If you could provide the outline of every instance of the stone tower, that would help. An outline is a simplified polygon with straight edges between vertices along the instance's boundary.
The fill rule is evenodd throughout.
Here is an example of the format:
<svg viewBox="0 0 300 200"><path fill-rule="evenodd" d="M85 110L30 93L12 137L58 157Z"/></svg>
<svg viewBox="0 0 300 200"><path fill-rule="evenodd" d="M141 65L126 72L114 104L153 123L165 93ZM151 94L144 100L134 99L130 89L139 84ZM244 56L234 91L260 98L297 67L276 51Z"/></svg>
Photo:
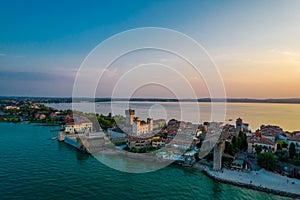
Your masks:
<svg viewBox="0 0 300 200"><path fill-rule="evenodd" d="M147 118L148 129L148 133L151 133L153 130L153 119L151 118Z"/></svg>
<svg viewBox="0 0 300 200"><path fill-rule="evenodd" d="M129 109L130 110L125 110L126 120L126 126L131 126L132 125L134 120L135 110Z"/></svg>
<svg viewBox="0 0 300 200"><path fill-rule="evenodd" d="M236 121L236 131L238 135L240 131L243 131L243 122L241 118L238 118Z"/></svg>
<svg viewBox="0 0 300 200"><path fill-rule="evenodd" d="M214 147L214 151L213 164L213 170L221 170L222 166L222 155L224 147L224 142L217 142Z"/></svg>

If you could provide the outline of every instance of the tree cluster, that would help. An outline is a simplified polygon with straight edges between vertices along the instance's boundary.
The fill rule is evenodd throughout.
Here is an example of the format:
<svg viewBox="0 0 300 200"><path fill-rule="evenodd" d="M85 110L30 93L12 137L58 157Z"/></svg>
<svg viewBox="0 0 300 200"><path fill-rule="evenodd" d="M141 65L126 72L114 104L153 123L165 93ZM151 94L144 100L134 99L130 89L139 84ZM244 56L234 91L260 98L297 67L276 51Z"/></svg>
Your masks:
<svg viewBox="0 0 300 200"><path fill-rule="evenodd" d="M276 160L273 154L269 152L264 152L266 153L260 153L257 157L257 163L263 168L267 170L272 171L275 169Z"/></svg>
<svg viewBox="0 0 300 200"><path fill-rule="evenodd" d="M238 135L238 137L234 136L233 137L231 141L231 143L227 143L225 149L225 151L231 155L233 155L238 152L243 151L247 151L248 147L247 137L246 134L241 131Z"/></svg>

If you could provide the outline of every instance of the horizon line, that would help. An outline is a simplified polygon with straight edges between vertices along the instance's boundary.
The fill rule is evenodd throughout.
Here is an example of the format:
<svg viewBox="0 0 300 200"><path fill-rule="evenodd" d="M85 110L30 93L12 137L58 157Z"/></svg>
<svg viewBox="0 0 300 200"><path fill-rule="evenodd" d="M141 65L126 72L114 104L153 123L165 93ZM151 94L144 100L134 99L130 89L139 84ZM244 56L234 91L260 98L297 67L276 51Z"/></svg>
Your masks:
<svg viewBox="0 0 300 200"><path fill-rule="evenodd" d="M300 104L300 98L266 98L262 99L250 98L208 98L210 97L193 99L191 98L183 98L179 99L171 98L160 98L156 97L150 98L137 97L133 98L122 98L100 97L75 97L77 98L69 97L52 97L30 96L0 96L0 100L3 99L16 98L27 99L25 98L38 99L51 99L49 100L58 99L65 100L69 102L72 102L72 100L79 101L90 101L94 100L96 102L120 101L132 101L139 102L137 101L162 102L217 102L238 103L285 103Z"/></svg>

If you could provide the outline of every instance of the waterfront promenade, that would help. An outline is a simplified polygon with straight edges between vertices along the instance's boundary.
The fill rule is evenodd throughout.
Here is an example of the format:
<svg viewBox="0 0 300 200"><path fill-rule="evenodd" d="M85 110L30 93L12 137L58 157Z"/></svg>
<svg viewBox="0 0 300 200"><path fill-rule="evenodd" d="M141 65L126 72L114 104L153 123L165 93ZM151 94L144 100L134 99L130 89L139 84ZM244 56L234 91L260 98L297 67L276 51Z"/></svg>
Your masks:
<svg viewBox="0 0 300 200"><path fill-rule="evenodd" d="M209 167L205 166L197 166L197 168L201 169L205 174L214 179L218 181L244 187L262 191L279 195L291 197L296 198L300 198L300 180L296 179L289 178L285 176L281 176L281 175L269 172L263 169L256 171L242 172L226 169L221 170L223 171L212 171Z"/></svg>

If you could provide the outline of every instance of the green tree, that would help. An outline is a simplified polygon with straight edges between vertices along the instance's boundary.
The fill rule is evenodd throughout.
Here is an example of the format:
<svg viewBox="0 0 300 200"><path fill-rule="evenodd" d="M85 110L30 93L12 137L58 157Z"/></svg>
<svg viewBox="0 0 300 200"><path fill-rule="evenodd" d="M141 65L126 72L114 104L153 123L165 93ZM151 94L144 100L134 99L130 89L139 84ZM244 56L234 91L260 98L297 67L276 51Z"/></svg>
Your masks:
<svg viewBox="0 0 300 200"><path fill-rule="evenodd" d="M228 149L227 150L230 155L233 155L233 147L232 143L229 143L228 145Z"/></svg>
<svg viewBox="0 0 300 200"><path fill-rule="evenodd" d="M267 153L260 153L257 157L257 161L258 163L261 167L267 169L265 170L273 171L275 167L276 160L273 154L269 152L265 152Z"/></svg>
<svg viewBox="0 0 300 200"><path fill-rule="evenodd" d="M288 159L288 152L283 150L279 150L276 152L276 156L277 155L279 160L284 162L285 161L289 160Z"/></svg>
<svg viewBox="0 0 300 200"><path fill-rule="evenodd" d="M233 150L236 150L238 148L238 144L236 136L233 136L232 140L231 144L232 142Z"/></svg>
<svg viewBox="0 0 300 200"><path fill-rule="evenodd" d="M289 149L289 156L292 160L295 156L296 154L295 144L293 143L291 143Z"/></svg>
<svg viewBox="0 0 300 200"><path fill-rule="evenodd" d="M258 156L261 152L262 150L262 147L259 145L258 144L255 148L255 150Z"/></svg>
<svg viewBox="0 0 300 200"><path fill-rule="evenodd" d="M239 133L240 147L239 149L243 151L246 151L248 148L247 135L245 133L241 132Z"/></svg>
<svg viewBox="0 0 300 200"><path fill-rule="evenodd" d="M198 152L194 154L194 155L196 162L200 161L199 154Z"/></svg>
<svg viewBox="0 0 300 200"><path fill-rule="evenodd" d="M287 148L288 145L285 141L281 140L282 141L278 141L277 144L277 150L282 150L283 148Z"/></svg>

